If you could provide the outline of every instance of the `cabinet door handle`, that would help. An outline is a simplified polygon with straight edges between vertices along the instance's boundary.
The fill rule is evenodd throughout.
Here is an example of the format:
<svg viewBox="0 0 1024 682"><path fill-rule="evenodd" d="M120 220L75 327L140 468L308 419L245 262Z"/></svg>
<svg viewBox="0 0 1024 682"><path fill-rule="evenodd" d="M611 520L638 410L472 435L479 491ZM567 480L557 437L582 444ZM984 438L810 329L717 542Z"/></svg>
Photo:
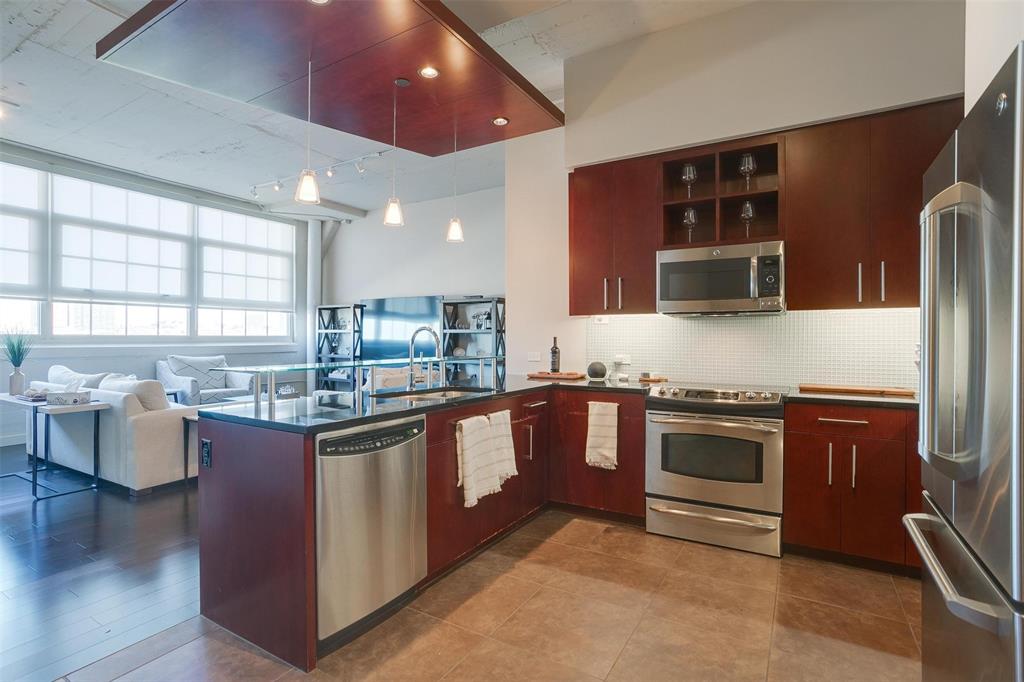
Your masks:
<svg viewBox="0 0 1024 682"><path fill-rule="evenodd" d="M533 447L534 441L533 437L534 433L534 429L533 424L528 424L527 427L529 434L529 446L528 450L527 459L533 461Z"/></svg>
<svg viewBox="0 0 1024 682"><path fill-rule="evenodd" d="M539 401L535 402L529 403L523 405L524 408L535 408L543 406L547 404L547 401Z"/></svg>
<svg viewBox="0 0 1024 682"><path fill-rule="evenodd" d="M858 262L857 267L857 302L862 304L863 300L863 266L862 262Z"/></svg>
<svg viewBox="0 0 1024 682"><path fill-rule="evenodd" d="M886 264L884 260L881 263L880 273L881 295L880 297L882 302L886 302Z"/></svg>
<svg viewBox="0 0 1024 682"><path fill-rule="evenodd" d="M608 277L603 278L603 309L608 310Z"/></svg>
<svg viewBox="0 0 1024 682"><path fill-rule="evenodd" d="M622 301L623 279L620 275L617 279L618 308L621 311L623 307Z"/></svg>
<svg viewBox="0 0 1024 682"><path fill-rule="evenodd" d="M860 425L865 426L870 424L870 422L866 420L857 420L833 418L820 417L816 420L820 423L855 425Z"/></svg>
<svg viewBox="0 0 1024 682"><path fill-rule="evenodd" d="M828 450L828 485L830 488L833 484L833 477L832 473L833 467L833 443L829 441Z"/></svg>
<svg viewBox="0 0 1024 682"><path fill-rule="evenodd" d="M851 488L855 489L856 485L857 463L857 447L855 443L852 447L852 465Z"/></svg>

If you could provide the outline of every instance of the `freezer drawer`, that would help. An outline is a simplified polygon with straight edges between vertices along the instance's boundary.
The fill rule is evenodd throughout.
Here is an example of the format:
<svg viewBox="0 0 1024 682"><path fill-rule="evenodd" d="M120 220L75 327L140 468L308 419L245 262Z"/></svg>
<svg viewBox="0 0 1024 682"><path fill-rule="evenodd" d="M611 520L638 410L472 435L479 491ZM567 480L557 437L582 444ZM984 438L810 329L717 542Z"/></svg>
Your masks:
<svg viewBox="0 0 1024 682"><path fill-rule="evenodd" d="M1013 610L1000 590L936 506L928 493L924 493L924 513L906 515L903 522L921 556L925 568L922 585L922 678L924 682L948 682L968 680L1022 681L1020 652L1022 616Z"/></svg>

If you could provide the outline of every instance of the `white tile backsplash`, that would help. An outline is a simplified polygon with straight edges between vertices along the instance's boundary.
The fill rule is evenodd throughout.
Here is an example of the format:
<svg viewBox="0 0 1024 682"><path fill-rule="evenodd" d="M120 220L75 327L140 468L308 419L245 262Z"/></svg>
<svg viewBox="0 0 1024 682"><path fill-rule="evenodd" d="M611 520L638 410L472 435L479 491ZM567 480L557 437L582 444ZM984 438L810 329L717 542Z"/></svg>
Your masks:
<svg viewBox="0 0 1024 682"><path fill-rule="evenodd" d="M919 309L887 309L819 311L793 311L782 315L696 318L655 315L609 316L600 321L592 317L587 324L587 362L602 361L611 372L620 371L635 377L643 370L678 381L766 386L795 386L800 383L841 384L917 388L919 376L915 362L915 346L919 341ZM614 366L615 355L631 355L631 365Z"/></svg>

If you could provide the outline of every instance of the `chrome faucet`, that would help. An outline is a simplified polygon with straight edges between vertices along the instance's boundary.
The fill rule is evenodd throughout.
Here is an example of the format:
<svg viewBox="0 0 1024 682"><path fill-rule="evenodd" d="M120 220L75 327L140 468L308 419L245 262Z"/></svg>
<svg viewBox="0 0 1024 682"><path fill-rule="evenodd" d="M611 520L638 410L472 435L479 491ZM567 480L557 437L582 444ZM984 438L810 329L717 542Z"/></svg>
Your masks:
<svg viewBox="0 0 1024 682"><path fill-rule="evenodd" d="M421 332L427 332L432 336L435 343L435 356L439 358L443 358L443 352L441 339L436 332L431 326L421 326L414 331L409 342L409 370L407 386L408 390L413 390L415 386L415 343L418 336ZM446 372L444 360L440 359L440 378L439 382L440 386L446 385ZM431 369L428 362L426 381L426 387L431 389Z"/></svg>

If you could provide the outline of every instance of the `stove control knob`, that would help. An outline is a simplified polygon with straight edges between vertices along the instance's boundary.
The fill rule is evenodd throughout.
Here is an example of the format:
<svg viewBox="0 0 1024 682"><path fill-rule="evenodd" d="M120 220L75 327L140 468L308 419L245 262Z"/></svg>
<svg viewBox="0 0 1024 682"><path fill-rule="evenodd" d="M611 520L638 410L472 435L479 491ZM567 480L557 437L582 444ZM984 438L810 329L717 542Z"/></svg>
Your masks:
<svg viewBox="0 0 1024 682"><path fill-rule="evenodd" d="M670 389L670 392L672 396L676 396L679 394L680 390L674 387Z"/></svg>
<svg viewBox="0 0 1024 682"><path fill-rule="evenodd" d="M760 395L762 399L767 400L771 398L771 394L768 392L764 392Z"/></svg>
<svg viewBox="0 0 1024 682"><path fill-rule="evenodd" d="M753 392L749 392L749 391L745 393L745 397L748 399L752 399L756 398L756 394Z"/></svg>
<svg viewBox="0 0 1024 682"><path fill-rule="evenodd" d="M657 389L658 394L662 396L666 395L666 388L662 386Z"/></svg>

